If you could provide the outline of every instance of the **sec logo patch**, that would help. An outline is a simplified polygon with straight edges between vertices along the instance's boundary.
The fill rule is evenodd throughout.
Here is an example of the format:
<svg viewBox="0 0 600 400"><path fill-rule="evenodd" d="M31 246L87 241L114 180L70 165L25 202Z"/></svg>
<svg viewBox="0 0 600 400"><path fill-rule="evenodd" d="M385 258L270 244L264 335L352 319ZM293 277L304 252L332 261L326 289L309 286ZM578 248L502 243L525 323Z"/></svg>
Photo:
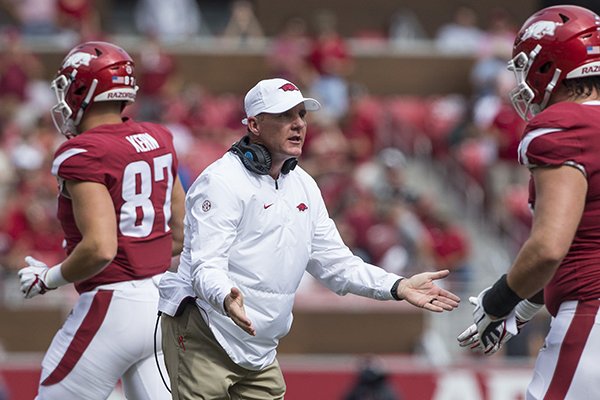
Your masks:
<svg viewBox="0 0 600 400"><path fill-rule="evenodd" d="M212 206L211 202L209 200L205 200L202 204L202 209L204 212L208 212L211 208Z"/></svg>

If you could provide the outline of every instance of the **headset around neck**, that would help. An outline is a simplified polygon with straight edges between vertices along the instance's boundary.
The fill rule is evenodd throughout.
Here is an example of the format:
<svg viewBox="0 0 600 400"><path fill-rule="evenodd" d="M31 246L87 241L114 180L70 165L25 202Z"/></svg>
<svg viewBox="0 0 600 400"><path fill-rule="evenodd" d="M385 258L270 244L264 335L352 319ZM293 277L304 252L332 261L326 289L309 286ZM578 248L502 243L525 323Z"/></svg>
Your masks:
<svg viewBox="0 0 600 400"><path fill-rule="evenodd" d="M256 143L250 143L250 139L248 135L246 135L237 142L232 145L229 151L235 154L239 157L246 169L254 173L261 175L268 175L272 164L272 158L267 148L263 145ZM290 158L284 162L281 171L282 174L287 174L295 168L298 162L296 158Z"/></svg>

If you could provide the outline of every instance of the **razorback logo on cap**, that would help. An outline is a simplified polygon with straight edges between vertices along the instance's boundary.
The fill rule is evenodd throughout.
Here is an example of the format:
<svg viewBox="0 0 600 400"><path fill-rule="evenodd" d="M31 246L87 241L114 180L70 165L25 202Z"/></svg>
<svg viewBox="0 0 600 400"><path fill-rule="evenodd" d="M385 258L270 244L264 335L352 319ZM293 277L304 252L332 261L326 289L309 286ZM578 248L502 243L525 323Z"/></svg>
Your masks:
<svg viewBox="0 0 600 400"><path fill-rule="evenodd" d="M280 89L284 91L299 91L299 90L296 86L291 83L287 83L283 85L278 89Z"/></svg>

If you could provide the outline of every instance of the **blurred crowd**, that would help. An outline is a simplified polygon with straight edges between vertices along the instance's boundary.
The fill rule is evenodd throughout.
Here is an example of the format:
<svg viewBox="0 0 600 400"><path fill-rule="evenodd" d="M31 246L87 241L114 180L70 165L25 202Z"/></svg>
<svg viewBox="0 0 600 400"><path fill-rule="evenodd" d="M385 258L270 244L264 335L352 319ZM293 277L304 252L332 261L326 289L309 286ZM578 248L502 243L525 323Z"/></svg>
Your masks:
<svg viewBox="0 0 600 400"><path fill-rule="evenodd" d="M375 96L352 78L353 58L347 39L339 33L335 14L325 10L316 12L312 21L292 16L269 42L264 56L271 76L281 76L298 84L306 95L318 98L324 110L312 116L301 164L318 181L329 210L348 246L364 259L398 274L446 268L454 272L449 283L460 293L472 278L470 260L473 240L455 212L428 187L428 182L408 183L407 172L416 157L454 169L485 194L479 210L502 232L513 234L515 222L526 227L530 222L526 199L527 171L517 165L516 152L523 124L510 105L507 94L513 85L513 77L505 72L516 30L515 22L505 10L497 9L483 29L474 10L459 6L453 19L442 26L431 40L450 52L470 52L476 60L471 73L471 95L419 96ZM44 77L58 65L42 65L23 39L52 35L74 42L105 38L92 0L1 0L8 22L1 27L0 84L0 233L0 273L6 277L22 266L25 255L31 255L51 265L63 259L62 232L55 217L57 188L50 171L54 150L64 138L53 128L49 111L56 100ZM132 20L139 35L145 38L135 60L139 86L138 101L125 112L135 119L163 122L173 133L180 160L180 177L186 188L209 163L217 159L244 133L242 95L248 88L239 88L239 93L217 94L183 79L176 58L167 51L169 42L201 34L226 37L243 45L245 41L266 36L248 0L232 1L221 32L210 32L195 0L136 0ZM394 43L424 39L423 29L409 9L397 12L384 39Z"/></svg>

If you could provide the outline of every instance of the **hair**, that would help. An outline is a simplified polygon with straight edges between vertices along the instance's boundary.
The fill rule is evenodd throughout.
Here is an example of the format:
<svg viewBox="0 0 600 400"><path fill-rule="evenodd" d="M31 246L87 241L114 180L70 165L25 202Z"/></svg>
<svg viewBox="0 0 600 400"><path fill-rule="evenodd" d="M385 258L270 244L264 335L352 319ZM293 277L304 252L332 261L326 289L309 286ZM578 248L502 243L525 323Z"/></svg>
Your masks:
<svg viewBox="0 0 600 400"><path fill-rule="evenodd" d="M600 76L592 76L590 77L567 79L563 80L563 84L567 90L570 98L586 98L592 95L594 88L600 95Z"/></svg>

